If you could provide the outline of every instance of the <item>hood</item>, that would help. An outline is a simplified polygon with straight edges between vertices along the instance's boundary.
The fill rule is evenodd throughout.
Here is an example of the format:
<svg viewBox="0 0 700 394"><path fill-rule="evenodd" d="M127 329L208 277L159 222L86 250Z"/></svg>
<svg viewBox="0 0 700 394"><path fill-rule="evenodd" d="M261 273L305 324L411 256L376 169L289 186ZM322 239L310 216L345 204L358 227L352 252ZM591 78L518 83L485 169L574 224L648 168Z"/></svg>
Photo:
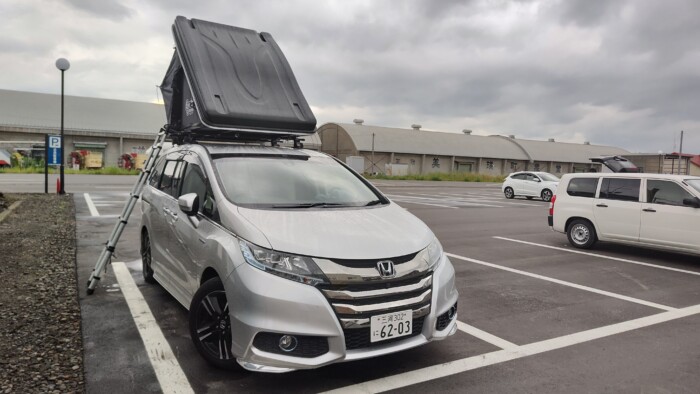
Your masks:
<svg viewBox="0 0 700 394"><path fill-rule="evenodd" d="M428 246L434 236L429 228L420 220L396 204L392 203L385 206L355 209L334 209L330 208L283 210L237 208L238 212L262 233L267 239L273 250L315 257L341 259L371 259L396 257L414 253Z"/></svg>

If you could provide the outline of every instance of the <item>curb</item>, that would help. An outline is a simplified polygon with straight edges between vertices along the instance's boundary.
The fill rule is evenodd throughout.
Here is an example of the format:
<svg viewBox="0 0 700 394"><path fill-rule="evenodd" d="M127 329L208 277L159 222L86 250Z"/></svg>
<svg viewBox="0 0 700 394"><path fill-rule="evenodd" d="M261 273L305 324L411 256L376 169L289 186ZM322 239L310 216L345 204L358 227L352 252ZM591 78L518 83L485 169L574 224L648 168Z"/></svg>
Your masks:
<svg viewBox="0 0 700 394"><path fill-rule="evenodd" d="M0 214L0 223L2 223L5 218L22 203L23 200L19 200L10 205L9 208L1 213Z"/></svg>

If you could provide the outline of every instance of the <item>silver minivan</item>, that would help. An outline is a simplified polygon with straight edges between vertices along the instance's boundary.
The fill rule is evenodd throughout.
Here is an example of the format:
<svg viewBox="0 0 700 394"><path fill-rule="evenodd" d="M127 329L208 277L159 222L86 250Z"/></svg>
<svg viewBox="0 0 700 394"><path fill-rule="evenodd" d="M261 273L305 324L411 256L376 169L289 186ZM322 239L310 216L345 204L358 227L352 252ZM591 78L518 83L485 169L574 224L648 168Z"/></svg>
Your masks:
<svg viewBox="0 0 700 394"><path fill-rule="evenodd" d="M151 174L142 196L141 250L144 280L159 283L189 311L189 330L196 349L210 363L225 370L239 366L253 371L278 372L314 368L332 363L373 357L408 349L453 335L457 327L457 297L454 269L431 230L417 218L388 199L370 183L335 158L311 150L237 144L196 144L176 146L162 155Z"/></svg>

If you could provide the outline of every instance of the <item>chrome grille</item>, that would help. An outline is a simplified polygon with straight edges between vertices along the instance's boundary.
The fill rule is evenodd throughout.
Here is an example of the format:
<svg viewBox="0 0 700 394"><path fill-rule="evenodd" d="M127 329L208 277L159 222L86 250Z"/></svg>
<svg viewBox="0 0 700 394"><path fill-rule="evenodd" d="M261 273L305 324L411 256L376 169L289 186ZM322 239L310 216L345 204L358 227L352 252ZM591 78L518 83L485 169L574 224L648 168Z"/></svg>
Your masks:
<svg viewBox="0 0 700 394"><path fill-rule="evenodd" d="M423 318L430 313L432 293L432 272L428 272L423 275L404 280L384 283L372 282L362 285L343 285L329 286L321 289L329 301L339 319L344 332L347 350L356 349L385 344L386 341L371 343L370 338L370 317L376 315L401 310L412 309L414 325L411 337L421 333ZM406 339L409 337L397 338L397 340Z"/></svg>

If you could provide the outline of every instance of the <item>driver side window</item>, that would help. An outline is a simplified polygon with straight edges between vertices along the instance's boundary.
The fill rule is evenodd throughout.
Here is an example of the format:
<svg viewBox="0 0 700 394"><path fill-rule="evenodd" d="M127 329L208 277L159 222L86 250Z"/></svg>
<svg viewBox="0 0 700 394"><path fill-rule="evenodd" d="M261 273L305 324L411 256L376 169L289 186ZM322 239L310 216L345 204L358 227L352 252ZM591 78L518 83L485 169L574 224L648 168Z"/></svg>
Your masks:
<svg viewBox="0 0 700 394"><path fill-rule="evenodd" d="M206 216L216 220L216 204L210 187L199 165L192 163L188 163L182 182L181 196L190 193L196 193L199 201L199 212Z"/></svg>

